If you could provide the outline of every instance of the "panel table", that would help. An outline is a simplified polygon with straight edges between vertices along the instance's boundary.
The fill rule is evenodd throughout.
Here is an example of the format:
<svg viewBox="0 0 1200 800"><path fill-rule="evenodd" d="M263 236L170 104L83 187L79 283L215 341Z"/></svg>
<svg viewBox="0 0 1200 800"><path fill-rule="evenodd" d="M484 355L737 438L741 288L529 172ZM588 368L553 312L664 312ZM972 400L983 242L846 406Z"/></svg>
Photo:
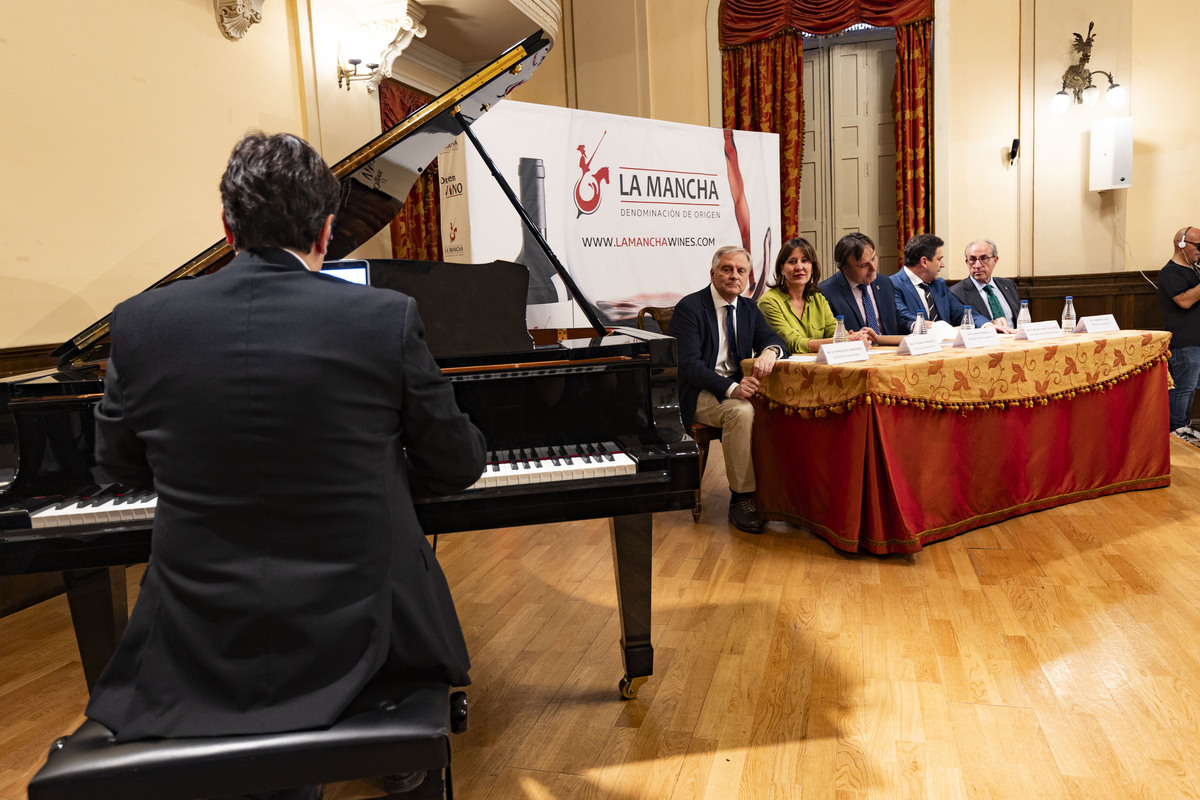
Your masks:
<svg viewBox="0 0 1200 800"><path fill-rule="evenodd" d="M794 360L780 362L755 397L754 455L758 506L764 519L784 521L809 529L840 550L881 554L918 552L924 545L1025 513L1107 494L1166 486L1170 483L1166 361L1170 335L1160 331L1124 331L1101 334L1079 334L1035 343L1005 339L998 346L968 350L948 347L929 356L900 356L892 349L878 348L869 361L835 367Z"/></svg>

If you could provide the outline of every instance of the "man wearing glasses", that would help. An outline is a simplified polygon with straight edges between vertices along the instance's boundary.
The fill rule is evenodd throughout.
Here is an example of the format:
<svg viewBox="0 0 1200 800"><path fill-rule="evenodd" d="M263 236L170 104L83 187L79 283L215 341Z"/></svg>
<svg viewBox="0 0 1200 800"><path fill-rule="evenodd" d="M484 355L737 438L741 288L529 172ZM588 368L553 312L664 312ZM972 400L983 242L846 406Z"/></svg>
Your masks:
<svg viewBox="0 0 1200 800"><path fill-rule="evenodd" d="M1009 333L1015 330L1017 315L1020 309L1017 288L1013 280L992 275L998 262L998 250L995 243L987 239L971 241L964 250L965 259L969 273L969 277L954 284L950 289L951 293L966 305L970 305L975 315L994 322L996 328L1001 332Z"/></svg>
<svg viewBox="0 0 1200 800"><path fill-rule="evenodd" d="M1200 385L1200 305L1200 244L1200 228L1188 227L1177 232L1173 239L1173 255L1157 276L1158 299L1163 314L1164 326L1172 335L1168 366L1175 386L1168 393L1170 428L1173 435L1193 445L1200 445L1200 436L1191 426L1191 413L1193 398Z"/></svg>

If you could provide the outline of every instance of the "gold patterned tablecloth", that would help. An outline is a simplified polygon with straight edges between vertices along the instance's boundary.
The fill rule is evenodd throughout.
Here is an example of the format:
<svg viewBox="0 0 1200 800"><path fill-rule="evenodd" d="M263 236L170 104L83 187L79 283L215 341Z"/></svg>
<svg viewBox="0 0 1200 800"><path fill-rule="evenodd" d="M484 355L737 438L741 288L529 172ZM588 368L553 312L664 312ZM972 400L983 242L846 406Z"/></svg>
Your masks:
<svg viewBox="0 0 1200 800"><path fill-rule="evenodd" d="M805 417L844 412L862 403L910 406L924 409L962 411L983 408L1027 407L1086 392L1103 390L1168 358L1170 333L1134 330L1092 334L1076 334L1039 342L1019 341L1003 336L999 345L974 349L944 347L940 354L917 356L899 355L895 348L872 348L871 360L836 366L789 360L780 362L773 373L762 381L758 395L771 405Z"/></svg>

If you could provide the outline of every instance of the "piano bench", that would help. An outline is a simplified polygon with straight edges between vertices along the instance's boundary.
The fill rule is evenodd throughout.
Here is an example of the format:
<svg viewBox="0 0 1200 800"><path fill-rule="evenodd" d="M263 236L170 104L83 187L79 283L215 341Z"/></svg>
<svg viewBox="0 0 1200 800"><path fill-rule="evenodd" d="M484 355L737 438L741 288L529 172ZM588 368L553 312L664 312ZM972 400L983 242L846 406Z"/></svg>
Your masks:
<svg viewBox="0 0 1200 800"><path fill-rule="evenodd" d="M464 692L452 693L444 682L404 683L391 696L403 698L350 715L326 729L258 735L147 740L113 743L110 730L89 719L73 733L54 742L45 764L28 785L28 800L200 800L427 770L428 776L420 788L407 797L452 797L449 733L466 730L467 703Z"/></svg>
<svg viewBox="0 0 1200 800"><path fill-rule="evenodd" d="M691 426L691 435L697 444L699 457L699 473L700 483L695 494L695 504L692 510L693 521L698 523L702 512L702 488L703 478L709 451L709 442L721 439L723 429L696 422Z"/></svg>

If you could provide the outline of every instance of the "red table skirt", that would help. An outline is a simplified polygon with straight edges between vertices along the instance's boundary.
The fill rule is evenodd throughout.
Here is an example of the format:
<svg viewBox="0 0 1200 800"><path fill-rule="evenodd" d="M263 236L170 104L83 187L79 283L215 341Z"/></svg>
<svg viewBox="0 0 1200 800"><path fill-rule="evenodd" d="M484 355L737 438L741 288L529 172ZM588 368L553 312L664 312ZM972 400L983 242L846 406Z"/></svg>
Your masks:
<svg viewBox="0 0 1200 800"><path fill-rule="evenodd" d="M813 531L838 549L879 554L917 552L926 544L1026 513L1107 494L1170 485L1166 363L1161 362L1110 387L1027 408L981 409L965 412L922 410L910 406L862 404L845 413L805 419L757 398L753 446L759 511L765 519L790 522Z"/></svg>

